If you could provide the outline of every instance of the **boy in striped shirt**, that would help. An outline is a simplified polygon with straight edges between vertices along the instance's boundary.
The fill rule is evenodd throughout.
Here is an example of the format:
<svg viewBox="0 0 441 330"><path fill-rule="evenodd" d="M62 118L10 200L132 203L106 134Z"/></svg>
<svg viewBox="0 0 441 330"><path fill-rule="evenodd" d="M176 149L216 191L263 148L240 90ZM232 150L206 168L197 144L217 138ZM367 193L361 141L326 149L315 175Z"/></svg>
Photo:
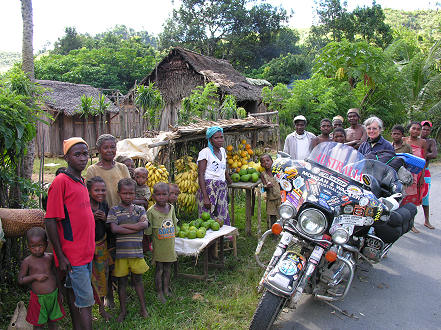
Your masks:
<svg viewBox="0 0 441 330"><path fill-rule="evenodd" d="M142 274L146 272L149 268L144 259L142 246L143 232L149 225L146 217L145 208L134 204L136 183L133 179L125 178L118 181L118 193L121 200L120 204L111 208L107 217L107 221L110 225L112 232L116 234L116 254L114 276L118 278L118 291L120 303L120 312L117 321L122 323L127 313L127 294L126 292L129 272L132 274L135 290L139 298L141 307L140 313L143 318L148 316L145 305L144 290L142 279Z"/></svg>

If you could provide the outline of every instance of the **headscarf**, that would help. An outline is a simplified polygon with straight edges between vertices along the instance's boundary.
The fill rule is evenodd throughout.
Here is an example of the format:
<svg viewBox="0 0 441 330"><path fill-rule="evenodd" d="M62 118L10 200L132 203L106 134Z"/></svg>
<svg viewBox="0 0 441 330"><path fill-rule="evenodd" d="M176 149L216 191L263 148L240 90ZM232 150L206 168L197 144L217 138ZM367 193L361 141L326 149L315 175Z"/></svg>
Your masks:
<svg viewBox="0 0 441 330"><path fill-rule="evenodd" d="M223 135L223 130L221 127L217 126L211 126L213 127L209 127L206 132L206 137L208 141L208 147L215 156L214 152L213 147L210 141L210 138L216 133L220 131Z"/></svg>

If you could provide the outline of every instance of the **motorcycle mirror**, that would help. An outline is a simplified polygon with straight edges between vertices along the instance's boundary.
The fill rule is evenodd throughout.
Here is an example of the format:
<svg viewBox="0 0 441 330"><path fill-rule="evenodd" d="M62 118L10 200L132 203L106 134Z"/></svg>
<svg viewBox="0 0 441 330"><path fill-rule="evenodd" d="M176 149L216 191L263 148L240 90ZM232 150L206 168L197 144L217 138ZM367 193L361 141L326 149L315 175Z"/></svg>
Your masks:
<svg viewBox="0 0 441 330"><path fill-rule="evenodd" d="M277 158L290 158L291 156L289 154L282 151L278 151L278 156L281 156Z"/></svg>

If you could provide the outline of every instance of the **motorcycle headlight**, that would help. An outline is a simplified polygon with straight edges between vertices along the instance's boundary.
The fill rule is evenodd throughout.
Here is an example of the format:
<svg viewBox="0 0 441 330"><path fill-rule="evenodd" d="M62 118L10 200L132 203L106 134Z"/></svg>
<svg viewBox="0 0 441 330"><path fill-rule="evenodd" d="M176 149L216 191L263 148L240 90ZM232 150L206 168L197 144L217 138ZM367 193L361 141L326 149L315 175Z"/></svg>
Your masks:
<svg viewBox="0 0 441 330"><path fill-rule="evenodd" d="M282 218L282 219L287 220L293 218L295 215L296 211L292 205L286 202L282 204L281 204L279 208L279 213Z"/></svg>
<svg viewBox="0 0 441 330"><path fill-rule="evenodd" d="M307 209L302 212L299 217L299 221L298 222L302 230L306 233L310 235L317 235L321 234L326 230L327 226L327 220L324 214L320 210L311 208L312 209Z"/></svg>
<svg viewBox="0 0 441 330"><path fill-rule="evenodd" d="M349 239L349 235L348 231L343 228L337 228L332 235L332 240L337 244L346 244Z"/></svg>

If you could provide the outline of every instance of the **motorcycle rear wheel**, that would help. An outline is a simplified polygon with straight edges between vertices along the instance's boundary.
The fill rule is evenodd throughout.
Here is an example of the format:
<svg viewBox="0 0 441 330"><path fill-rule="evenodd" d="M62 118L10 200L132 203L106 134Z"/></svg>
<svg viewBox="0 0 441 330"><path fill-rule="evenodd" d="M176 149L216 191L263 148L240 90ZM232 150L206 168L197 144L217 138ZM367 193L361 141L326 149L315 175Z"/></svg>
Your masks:
<svg viewBox="0 0 441 330"><path fill-rule="evenodd" d="M265 330L270 328L276 319L280 312L286 300L285 298L276 295L266 290L262 296L260 300L259 304L253 316L250 327L250 330Z"/></svg>

